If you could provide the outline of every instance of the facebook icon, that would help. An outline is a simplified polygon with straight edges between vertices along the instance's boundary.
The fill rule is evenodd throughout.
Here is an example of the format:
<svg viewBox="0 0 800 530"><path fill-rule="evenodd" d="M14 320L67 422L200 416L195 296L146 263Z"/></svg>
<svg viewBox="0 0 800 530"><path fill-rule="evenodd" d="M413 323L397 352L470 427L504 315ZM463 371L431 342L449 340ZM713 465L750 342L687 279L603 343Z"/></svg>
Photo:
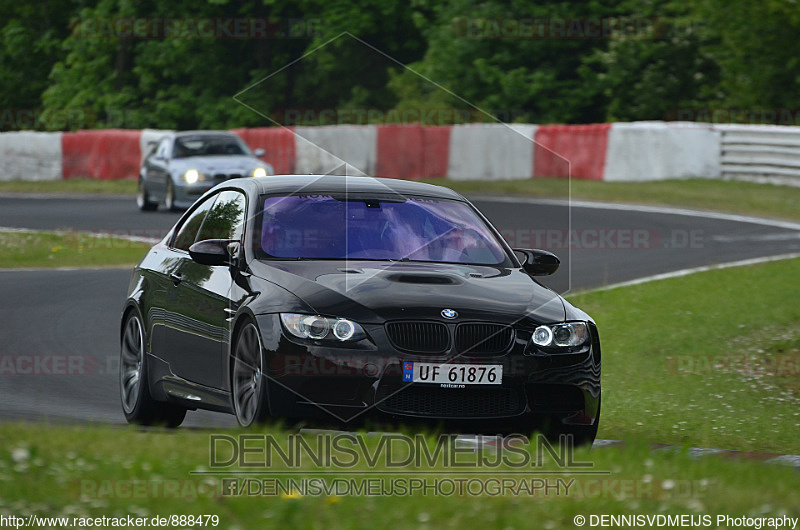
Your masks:
<svg viewBox="0 0 800 530"><path fill-rule="evenodd" d="M238 483L237 479L222 479L222 496L234 496L238 495Z"/></svg>

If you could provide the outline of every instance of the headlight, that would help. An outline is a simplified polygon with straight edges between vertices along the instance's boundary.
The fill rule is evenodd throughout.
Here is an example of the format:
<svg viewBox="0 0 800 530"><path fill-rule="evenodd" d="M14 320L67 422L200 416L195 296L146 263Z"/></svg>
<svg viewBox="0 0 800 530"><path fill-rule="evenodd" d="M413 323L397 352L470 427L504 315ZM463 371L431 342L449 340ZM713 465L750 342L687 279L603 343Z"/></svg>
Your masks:
<svg viewBox="0 0 800 530"><path fill-rule="evenodd" d="M253 177L257 177L255 178L267 176L267 172L265 168L261 167L260 167L253 169Z"/></svg>
<svg viewBox="0 0 800 530"><path fill-rule="evenodd" d="M202 174L195 169L188 169L183 175L183 179L189 184L193 184L200 180Z"/></svg>
<svg viewBox="0 0 800 530"><path fill-rule="evenodd" d="M305 339L320 340L333 340L341 342L359 340L365 337L365 333L359 324L343 318L332 318L315 315L291 314L282 313L280 317L285 328L294 336Z"/></svg>
<svg viewBox="0 0 800 530"><path fill-rule="evenodd" d="M531 339L534 344L541 347L575 347L583 345L588 341L589 335L586 323L582 322L568 322L550 325L543 325L536 328L533 333Z"/></svg>

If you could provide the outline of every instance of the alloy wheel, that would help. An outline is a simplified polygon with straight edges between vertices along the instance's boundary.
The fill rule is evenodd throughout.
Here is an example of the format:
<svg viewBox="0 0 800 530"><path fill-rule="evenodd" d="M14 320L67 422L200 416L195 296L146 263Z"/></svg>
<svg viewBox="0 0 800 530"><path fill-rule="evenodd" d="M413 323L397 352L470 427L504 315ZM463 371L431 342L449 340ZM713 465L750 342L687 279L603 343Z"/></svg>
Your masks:
<svg viewBox="0 0 800 530"><path fill-rule="evenodd" d="M128 319L124 332L121 348L120 384L123 409L129 414L133 411L139 398L144 352L144 340L141 322L138 316L133 316Z"/></svg>
<svg viewBox="0 0 800 530"><path fill-rule="evenodd" d="M263 383L261 342L258 331L253 323L248 323L241 330L236 344L232 380L233 401L237 419L241 425L248 426L253 423L256 418L260 403L261 389Z"/></svg>

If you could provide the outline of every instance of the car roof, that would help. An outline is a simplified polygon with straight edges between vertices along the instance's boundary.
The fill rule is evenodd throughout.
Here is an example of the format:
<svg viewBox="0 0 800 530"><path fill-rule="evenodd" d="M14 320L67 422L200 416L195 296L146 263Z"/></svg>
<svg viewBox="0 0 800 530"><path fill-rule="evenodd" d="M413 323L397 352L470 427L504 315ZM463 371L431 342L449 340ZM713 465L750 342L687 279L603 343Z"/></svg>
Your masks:
<svg viewBox="0 0 800 530"><path fill-rule="evenodd" d="M462 196L449 188L423 183L397 179L360 176L306 175L276 175L267 177L250 178L241 180L255 182L258 187L258 192L262 194L270 193L294 193L298 192L311 193L394 193L406 195L416 195L434 198L465 200Z"/></svg>

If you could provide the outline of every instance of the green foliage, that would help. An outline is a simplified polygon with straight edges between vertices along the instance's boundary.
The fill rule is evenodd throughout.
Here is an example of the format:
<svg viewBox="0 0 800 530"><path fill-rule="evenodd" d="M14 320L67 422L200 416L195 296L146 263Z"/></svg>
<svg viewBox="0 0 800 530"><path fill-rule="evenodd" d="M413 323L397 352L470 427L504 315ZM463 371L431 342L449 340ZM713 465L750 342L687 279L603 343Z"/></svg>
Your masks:
<svg viewBox="0 0 800 530"><path fill-rule="evenodd" d="M585 83L578 72L584 57L605 45L602 39L572 38L569 33L560 36L550 23L576 21L587 16L599 18L613 16L616 11L597 1L539 2L531 0L515 0L509 3L472 0L459 0L446 4L432 3L436 24L427 31L428 49L423 61L410 65L414 71L441 84L446 89L469 103L502 120L540 123L555 122L589 122L605 120L603 96L596 87ZM523 20L544 19L544 34L525 30ZM419 90L413 97L422 98L429 88L418 82ZM417 74L407 71L403 75L414 78ZM442 98L441 94L433 94L431 101Z"/></svg>
<svg viewBox="0 0 800 530"><path fill-rule="evenodd" d="M695 0L695 11L700 18L707 21L708 34L714 39L714 45L709 47L709 53L720 67L721 75L717 100L719 105L727 108L750 109L777 108L798 109L800 101L800 45L796 36L800 33L800 7L796 2L781 0L765 0L761 2L753 2L746 0L725 1L719 0Z"/></svg>
<svg viewBox="0 0 800 530"><path fill-rule="evenodd" d="M48 85L48 76L53 65L64 57L61 44L69 33L69 25L70 19L80 6L81 2L77 0L32 0L28 2L0 2L0 88L0 109L32 109L41 107L41 94Z"/></svg>
<svg viewBox="0 0 800 530"><path fill-rule="evenodd" d="M636 38L612 38L606 47L585 58L580 71L586 82L601 89L607 101L606 118L610 121L663 120L690 119L699 114L698 109L707 108L715 97L714 91L719 79L719 66L710 55L709 47L714 41L705 23L692 17L689 8L683 3L649 4L639 1L630 12L631 17L648 21L652 29Z"/></svg>
<svg viewBox="0 0 800 530"><path fill-rule="evenodd" d="M82 120L27 122L4 117L0 129L65 129L110 127L223 128L290 123L288 112L327 109L424 109L466 111L466 121L510 121L539 123L692 118L691 109L728 108L744 109L799 108L800 90L798 40L800 10L794 1L704 0L654 2L649 0L473 0L392 2L385 0L178 0L171 2L120 0L33 0L29 2L4 2L0 8L0 109L81 110ZM190 31L164 38L117 38L109 24L121 19L198 21L199 19L268 19L268 38L198 38ZM590 27L589 21L615 22L597 38L580 33ZM644 23L643 31L626 32L618 22Z"/></svg>

